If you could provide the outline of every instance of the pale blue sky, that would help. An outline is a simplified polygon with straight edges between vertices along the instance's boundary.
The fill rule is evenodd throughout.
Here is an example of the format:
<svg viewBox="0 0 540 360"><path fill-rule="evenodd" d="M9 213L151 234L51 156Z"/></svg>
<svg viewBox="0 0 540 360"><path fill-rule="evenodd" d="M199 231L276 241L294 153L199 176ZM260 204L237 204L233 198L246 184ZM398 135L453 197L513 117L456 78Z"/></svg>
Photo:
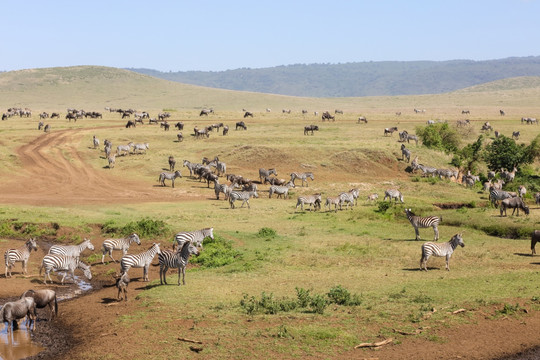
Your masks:
<svg viewBox="0 0 540 360"><path fill-rule="evenodd" d="M396 60L403 61L415 60L496 59L514 56L540 56L540 0L443 0L300 1L262 0L240 1L197 0L185 1L159 1L95 0L89 1L1 0L0 70L80 65L147 68L165 71L207 70L216 71L246 67L257 68L294 64L331 63Z"/></svg>

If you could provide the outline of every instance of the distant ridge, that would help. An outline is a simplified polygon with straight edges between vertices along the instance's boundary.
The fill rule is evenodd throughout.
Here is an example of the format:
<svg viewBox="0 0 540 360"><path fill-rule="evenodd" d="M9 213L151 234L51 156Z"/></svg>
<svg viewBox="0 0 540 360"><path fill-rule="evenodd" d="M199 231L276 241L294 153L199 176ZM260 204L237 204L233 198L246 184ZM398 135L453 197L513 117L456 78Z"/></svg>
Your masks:
<svg viewBox="0 0 540 360"><path fill-rule="evenodd" d="M525 76L540 76L540 56L529 56L480 61L466 60L436 61L406 61L358 62L339 64L300 64L256 69L246 68L216 72L202 71L172 72L162 72L150 69L139 69L129 68L128 70L172 81L215 88L276 94L294 96L317 97L351 97L437 94L449 92L501 79Z"/></svg>

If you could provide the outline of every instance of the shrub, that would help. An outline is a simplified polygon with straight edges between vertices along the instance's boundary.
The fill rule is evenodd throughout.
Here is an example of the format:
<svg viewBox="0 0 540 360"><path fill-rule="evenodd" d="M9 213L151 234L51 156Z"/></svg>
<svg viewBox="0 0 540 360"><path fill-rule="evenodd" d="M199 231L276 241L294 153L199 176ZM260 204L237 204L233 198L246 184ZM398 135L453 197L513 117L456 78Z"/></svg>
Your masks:
<svg viewBox="0 0 540 360"><path fill-rule="evenodd" d="M361 304L361 300L359 296L355 294L353 295L345 288L340 285L334 286L336 287L331 288L327 295L331 303L334 303L339 305L354 306Z"/></svg>
<svg viewBox="0 0 540 360"><path fill-rule="evenodd" d="M382 201L377 203L378 207L378 208L376 211L383 214L390 208L391 204L390 202Z"/></svg>
<svg viewBox="0 0 540 360"><path fill-rule="evenodd" d="M274 229L267 227L263 227L258 231L257 236L261 238L272 238L276 236L277 234L277 233Z"/></svg>
<svg viewBox="0 0 540 360"><path fill-rule="evenodd" d="M223 238L219 235L215 235L213 240L209 239L204 242L204 250L200 252L199 256L195 257L192 257L190 261L195 264L199 264L201 267L212 268L224 266L232 263L236 260L242 258L242 253L237 250L233 249L232 242Z"/></svg>
<svg viewBox="0 0 540 360"><path fill-rule="evenodd" d="M455 152L458 148L460 140L457 131L449 126L447 123L438 123L425 126L420 126L416 128L416 134L421 138L424 145L429 148L442 150L448 153Z"/></svg>

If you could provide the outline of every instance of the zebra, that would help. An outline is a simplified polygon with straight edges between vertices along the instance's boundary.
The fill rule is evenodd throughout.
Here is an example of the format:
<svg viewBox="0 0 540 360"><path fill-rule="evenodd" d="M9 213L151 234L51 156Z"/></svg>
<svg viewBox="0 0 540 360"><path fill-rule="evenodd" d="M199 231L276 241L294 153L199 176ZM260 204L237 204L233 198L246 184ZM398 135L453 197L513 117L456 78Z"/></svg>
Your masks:
<svg viewBox="0 0 540 360"><path fill-rule="evenodd" d="M85 238L83 242L79 245L70 245L66 246L62 245L53 245L49 250L48 254L55 254L74 257L79 258L81 253L86 249L94 251L94 246L89 239Z"/></svg>
<svg viewBox="0 0 540 360"><path fill-rule="evenodd" d="M402 159L400 160L404 160L404 157L406 157L408 163L410 162L410 158L411 154L410 150L406 148L404 144L401 145Z"/></svg>
<svg viewBox="0 0 540 360"><path fill-rule="evenodd" d="M27 265L30 255L33 250L37 251L37 244L35 238L29 238L22 247L15 249L10 249L5 252L4 256L6 268L5 269L5 278L12 277L11 269L15 264L17 262L22 262L22 266L23 274L27 274Z"/></svg>
<svg viewBox="0 0 540 360"><path fill-rule="evenodd" d="M215 180L214 181L214 189L217 200L219 200L219 194L222 193L225 195L225 200L227 200L230 192L233 189L226 184L219 184L219 180L217 179Z"/></svg>
<svg viewBox="0 0 540 360"><path fill-rule="evenodd" d="M349 207L350 204L351 206L351 210L355 203L355 198L352 192L343 192L339 194L339 199L340 197L341 204L346 203L347 205L347 210Z"/></svg>
<svg viewBox="0 0 540 360"><path fill-rule="evenodd" d="M124 256L126 254L132 242L136 242L139 246L141 243L139 237L136 233L134 233L124 238L114 239L107 239L103 241L102 248L102 264L104 264L104 259L106 254L108 253L111 259L116 262L112 256L112 250L122 250Z"/></svg>
<svg viewBox="0 0 540 360"><path fill-rule="evenodd" d="M535 203L536 205L540 205L540 192L537 192L534 197L535 199Z"/></svg>
<svg viewBox="0 0 540 360"><path fill-rule="evenodd" d="M256 191L236 191L232 190L229 196L229 203L231 208L234 209L235 207L234 202L237 200L242 200L242 204L241 207L243 207L245 203L250 209L249 200L252 197L258 198L258 195Z"/></svg>
<svg viewBox="0 0 540 360"><path fill-rule="evenodd" d="M405 209L405 213L411 224L415 230L416 240L420 240L419 228L425 228L432 227L434 231L434 241L438 241L439 235L438 226L442 218L435 216L427 216L425 217L417 216L413 213L412 213L411 209Z"/></svg>
<svg viewBox="0 0 540 360"><path fill-rule="evenodd" d="M100 142L98 138L94 135L93 136L93 147L95 150L98 146L99 147Z"/></svg>
<svg viewBox="0 0 540 360"><path fill-rule="evenodd" d="M404 199L402 194L399 190L395 189L388 189L385 191L385 195L383 201L386 201L387 197L391 203L392 199L395 199L396 204L398 200L398 198L401 203L404 203Z"/></svg>
<svg viewBox="0 0 540 360"><path fill-rule="evenodd" d="M159 243L153 243L151 247L147 251L137 254L127 254L122 257L120 262L121 268L121 273L127 273L130 268L143 268L143 281L149 281L148 274L148 270L149 266L156 254L161 253Z"/></svg>
<svg viewBox="0 0 540 360"><path fill-rule="evenodd" d="M520 198L523 198L524 196L527 192L526 187L523 185L519 185L518 190L518 194Z"/></svg>
<svg viewBox="0 0 540 360"><path fill-rule="evenodd" d="M411 140L415 141L416 147L418 144L419 139L417 135L415 135L407 134L406 137L407 142L410 143L410 139Z"/></svg>
<svg viewBox="0 0 540 360"><path fill-rule="evenodd" d="M442 257L446 257L446 270L450 272L449 265L449 261L452 254L458 245L464 247L465 245L462 237L462 233L453 236L449 242L441 243L426 242L422 246L422 254L420 262L420 269L427 271L427 260L432 256Z"/></svg>
<svg viewBox="0 0 540 360"><path fill-rule="evenodd" d="M291 178L290 182L292 182L294 186L295 184L295 179L301 179L302 183L302 187L304 186L304 182L306 182L306 186L309 187L307 179L309 178L313 181L314 180L314 176L313 173L309 172L301 173L294 172L290 174Z"/></svg>
<svg viewBox="0 0 540 360"><path fill-rule="evenodd" d="M423 176L431 175L432 177L435 176L437 169L433 167L422 165L424 164L418 164L417 167L419 169L423 172Z"/></svg>
<svg viewBox="0 0 540 360"><path fill-rule="evenodd" d="M339 196L335 197L327 197L326 200L325 204L325 208L328 207L328 211L331 211L331 206L334 205L335 207L335 211L336 213L338 209L338 205L340 210L342 209L342 204L341 197Z"/></svg>
<svg viewBox="0 0 540 360"><path fill-rule="evenodd" d="M269 191L269 197L270 199L273 193L277 194L277 198L283 196L283 200L288 198L288 192L291 187L294 188L294 183L290 182L283 186L274 185L270 186Z"/></svg>
<svg viewBox="0 0 540 360"><path fill-rule="evenodd" d="M126 145L121 145L117 146L117 154L119 157L122 153L124 155L132 153L131 152L131 147L134 145L133 142L131 142Z"/></svg>
<svg viewBox="0 0 540 360"><path fill-rule="evenodd" d="M174 183L176 178L182 178L182 176L179 170L177 170L173 173L162 172L159 176L158 180L164 188L166 186L165 184L165 180L171 180L172 184L172 188L174 188Z"/></svg>
<svg viewBox="0 0 540 360"><path fill-rule="evenodd" d="M138 144L134 144L133 147L132 153L135 154L137 150L146 153L146 150L149 149L149 143L142 143Z"/></svg>
<svg viewBox="0 0 540 360"><path fill-rule="evenodd" d="M297 202L295 209L295 211L297 210L298 206L301 206L301 210L304 211L304 204L308 204L311 210L311 206L313 205L314 210L317 210L317 208L321 209L321 194L315 194L313 195L302 196L298 197Z"/></svg>
<svg viewBox="0 0 540 360"><path fill-rule="evenodd" d="M190 172L190 177L193 177L193 172L198 168L202 166L202 164L194 163L189 162L191 161L185 160L183 162L183 167L187 167Z"/></svg>
<svg viewBox="0 0 540 360"><path fill-rule="evenodd" d="M204 228L199 230L186 232L178 232L175 236L173 242L173 250L175 250L177 244L181 247L184 242L189 241L196 246L202 248L203 242L207 237L214 241L213 228Z"/></svg>
<svg viewBox="0 0 540 360"><path fill-rule="evenodd" d="M76 257L62 255L56 254L48 254L43 257L41 268L40 266L40 276L43 269L45 269L44 279L44 283L47 284L47 276L52 284L53 282L50 276L50 271L64 271L64 272L61 282L62 286L63 284L68 271L75 282L74 270L78 268L83 270L85 276L90 280L92 279L92 275L90 270L90 266L82 262Z"/></svg>
<svg viewBox="0 0 540 360"><path fill-rule="evenodd" d="M115 162L116 154L111 154L107 156L108 164L109 169L111 169L115 167Z"/></svg>
<svg viewBox="0 0 540 360"><path fill-rule="evenodd" d="M261 184L263 180L264 179L267 177L270 177L271 174L273 174L276 176L278 176L277 172L274 167L267 170L263 168L260 168L259 171L259 176Z"/></svg>
<svg viewBox="0 0 540 360"><path fill-rule="evenodd" d="M441 180L443 177L447 179L452 179L450 178L455 177L457 181L457 171L452 170L448 169L437 169L435 173L435 175L438 175Z"/></svg>
<svg viewBox="0 0 540 360"><path fill-rule="evenodd" d="M212 166L216 168L217 174L219 177L220 175L223 176L226 172L226 163L222 162L218 160L213 160L208 163L209 166Z"/></svg>
<svg viewBox="0 0 540 360"><path fill-rule="evenodd" d="M508 192L501 190L496 189L493 187L490 188L490 193L489 198L493 206L497 208L498 206L498 201L500 201L513 197Z"/></svg>
<svg viewBox="0 0 540 360"><path fill-rule="evenodd" d="M515 138L517 140L519 139L520 135L520 131L513 131L512 136L513 140Z"/></svg>
<svg viewBox="0 0 540 360"><path fill-rule="evenodd" d="M190 255L198 255L199 251L196 246L191 243L191 241L187 240L182 245L177 252L166 250L162 251L158 256L160 269L160 284L167 283L166 278L166 274L169 268L178 268L178 286L180 286L180 279L182 278L183 285L185 285L185 269L188 263Z"/></svg>
<svg viewBox="0 0 540 360"><path fill-rule="evenodd" d="M368 195L366 200L370 202L371 203L373 201L377 201L379 197L380 196L376 193L371 193L373 194Z"/></svg>

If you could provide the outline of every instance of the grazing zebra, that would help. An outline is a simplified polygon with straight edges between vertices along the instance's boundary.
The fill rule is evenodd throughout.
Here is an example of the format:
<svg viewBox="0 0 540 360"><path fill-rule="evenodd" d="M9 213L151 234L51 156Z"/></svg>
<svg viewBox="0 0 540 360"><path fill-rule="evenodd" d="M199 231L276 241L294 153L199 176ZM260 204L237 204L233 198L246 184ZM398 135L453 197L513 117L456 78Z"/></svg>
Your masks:
<svg viewBox="0 0 540 360"><path fill-rule="evenodd" d="M376 193L371 193L373 194L368 195L366 200L370 202L371 203L373 201L377 201L379 197L380 196Z"/></svg>
<svg viewBox="0 0 540 360"><path fill-rule="evenodd" d="M218 201L219 199L219 194L222 193L225 195L225 200L227 200L230 192L233 189L226 184L219 184L219 180L215 178L214 182L214 186L215 194Z"/></svg>
<svg viewBox="0 0 540 360"><path fill-rule="evenodd" d="M167 284L166 278L166 274L169 268L178 268L178 286L180 286L180 279L182 278L183 285L185 285L185 269L188 263L190 255L198 255L199 251L196 246L191 243L191 241L187 240L182 245L177 252L166 250L162 251L158 256L160 269L160 283L163 284L163 283Z"/></svg>
<svg viewBox="0 0 540 360"><path fill-rule="evenodd" d="M93 147L95 150L98 146L99 147L100 142L98 138L97 139L95 135L93 135Z"/></svg>
<svg viewBox="0 0 540 360"><path fill-rule="evenodd" d="M534 230L531 237L531 247L532 255L534 255L536 254L535 247L536 243L539 242L540 242L540 230Z"/></svg>
<svg viewBox="0 0 540 360"><path fill-rule="evenodd" d="M273 174L276 176L278 176L277 171L273 168L267 170L263 168L260 168L259 170L259 174L260 182L262 182L266 177L270 177L271 174Z"/></svg>
<svg viewBox="0 0 540 360"><path fill-rule="evenodd" d="M70 245L66 246L62 245L53 245L49 250L48 254L54 254L74 257L79 258L81 253L86 249L94 251L94 246L89 239L85 238L83 242L79 245Z"/></svg>
<svg viewBox="0 0 540 360"><path fill-rule="evenodd" d="M427 271L427 260L432 256L442 257L446 257L446 270L449 271L449 261L452 254L459 244L463 248L465 245L462 238L462 234L455 234L449 242L444 243L440 243L427 242L422 245L422 254L420 262L420 269Z"/></svg>
<svg viewBox="0 0 540 360"><path fill-rule="evenodd" d="M491 202L494 207L498 207L498 201L500 201L513 197L508 192L501 190L496 189L493 187L490 188L490 193L489 198Z"/></svg>
<svg viewBox="0 0 540 360"><path fill-rule="evenodd" d="M174 171L176 163L176 161L173 156L169 156L168 161L170 169L170 171Z"/></svg>
<svg viewBox="0 0 540 360"><path fill-rule="evenodd" d="M92 279L92 275L90 270L90 266L82 262L76 257L54 254L49 254L44 256L40 270L40 276L42 270L45 269L44 279L44 283L47 284L47 276L52 283L53 281L50 276L50 272L52 271L56 272L60 271L64 271L64 273L61 282L62 286L68 271L75 282L74 270L78 268L83 270L85 276L90 280Z"/></svg>
<svg viewBox="0 0 540 360"><path fill-rule="evenodd" d="M309 172L301 173L294 172L290 174L291 177L290 182L292 182L294 186L295 184L295 179L301 179L302 183L302 187L304 186L304 182L305 182L307 187L309 186L308 183L307 179L309 178L313 181L314 180L314 176L312 172Z"/></svg>
<svg viewBox="0 0 540 360"><path fill-rule="evenodd" d="M408 163L410 162L410 158L411 154L410 150L406 148L404 144L402 144L401 146L402 158L403 161L405 156L406 158Z"/></svg>
<svg viewBox="0 0 540 360"><path fill-rule="evenodd" d="M277 198L280 198L282 195L284 200L288 198L288 192L291 187L293 188L295 187L293 183L290 182L283 186L274 185L270 186L269 191L269 197L270 199L273 193L277 194Z"/></svg>
<svg viewBox="0 0 540 360"><path fill-rule="evenodd" d="M181 178L182 176L179 170L177 170L173 173L162 172L159 176L158 180L162 185L163 187L167 186L165 184L165 180L171 180L172 184L172 188L176 187L174 185L175 179L179 177Z"/></svg>
<svg viewBox="0 0 540 360"><path fill-rule="evenodd" d="M398 198L401 203L404 203L404 199L402 194L399 190L395 189L387 189L385 192L385 197L384 195L383 201L386 201L387 197L391 203L392 199L395 199L396 204L398 200Z"/></svg>
<svg viewBox="0 0 540 360"><path fill-rule="evenodd" d="M407 142L410 143L411 140L415 141L415 144L418 145L418 143L419 139L417 135L415 135L407 134L406 137Z"/></svg>
<svg viewBox="0 0 540 360"><path fill-rule="evenodd" d="M10 249L5 252L4 256L6 268L5 269L5 277L7 278L12 276L11 269L15 264L17 262L22 262L22 268L23 274L27 274L27 266L28 260L32 250L37 251L37 244L34 238L29 238L22 247L15 249Z"/></svg>
<svg viewBox="0 0 540 360"><path fill-rule="evenodd" d="M120 262L121 268L121 273L127 273L130 268L143 268L143 281L149 281L148 274L148 270L149 266L156 254L161 253L159 243L154 243L147 251L137 254L127 254L122 257Z"/></svg>
<svg viewBox="0 0 540 360"><path fill-rule="evenodd" d="M335 211L336 213L338 209L338 205L340 210L342 209L342 204L341 197L339 196L335 197L327 197L326 199L325 206L325 210L327 206L328 207L328 211L331 211L331 206L334 205L335 207Z"/></svg>
<svg viewBox="0 0 540 360"><path fill-rule="evenodd" d="M252 197L258 198L258 195L256 191L234 191L233 189L229 195L229 200L230 206L233 210L235 207L234 202L237 200L242 200L242 203L241 207L243 207L245 203L250 209L249 200Z"/></svg>
<svg viewBox="0 0 540 360"><path fill-rule="evenodd" d="M104 259L106 254L108 253L111 259L116 262L112 256L112 250L122 250L123 255L126 254L132 242L136 242L139 246L141 243L139 237L136 233L134 233L124 238L114 239L107 239L103 241L102 248L102 263L104 263Z"/></svg>
<svg viewBox="0 0 540 360"><path fill-rule="evenodd" d="M311 211L311 206L313 205L314 210L320 209L322 200L321 199L321 194L316 194L312 195L302 196L298 197L297 202L295 209L295 211L297 210L298 206L301 206L301 210L304 211L304 204L308 204Z"/></svg>
<svg viewBox="0 0 540 360"><path fill-rule="evenodd" d="M173 243L173 250L175 249L177 244L181 247L184 242L189 241L196 246L202 248L203 241L208 237L214 241L213 228L205 228L200 230L185 232L180 232L176 234Z"/></svg>
<svg viewBox="0 0 540 360"><path fill-rule="evenodd" d="M455 177L457 181L458 173L458 172L453 170L447 169L437 169L435 173L435 175L438 175L441 180L443 177L447 179L452 179L450 178Z"/></svg>
<svg viewBox="0 0 540 360"><path fill-rule="evenodd" d="M417 216L412 213L411 209L405 209L405 213L411 224L415 230L416 240L420 240L419 228L425 228L432 227L434 231L434 241L438 241L439 235L438 226L442 218L435 216L429 216L425 217Z"/></svg>

